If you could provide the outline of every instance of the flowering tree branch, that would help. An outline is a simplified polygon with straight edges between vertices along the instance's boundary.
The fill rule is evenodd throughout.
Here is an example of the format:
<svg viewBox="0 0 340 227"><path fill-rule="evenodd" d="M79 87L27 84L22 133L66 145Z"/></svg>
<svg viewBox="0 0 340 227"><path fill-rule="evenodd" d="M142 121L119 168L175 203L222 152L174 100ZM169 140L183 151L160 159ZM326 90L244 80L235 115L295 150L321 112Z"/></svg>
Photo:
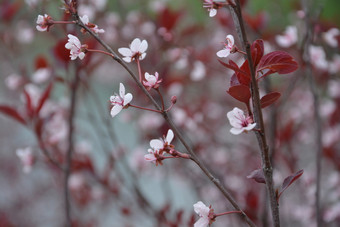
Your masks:
<svg viewBox="0 0 340 227"><path fill-rule="evenodd" d="M232 18L235 20L236 18L238 19L234 22L243 45L245 47L247 55L247 59L249 64L251 79L251 88L254 119L257 124L259 131L255 131L256 136L261 150L262 166L266 182L267 191L269 195L273 221L275 227L280 227L279 209L273 185L273 181L272 177L273 173L273 169L271 164L271 160L269 152L269 148L267 144L263 119L259 94L258 86L251 54L250 45L248 41L245 29L239 0L235 0L235 4L231 3L231 1L229 5L232 10L232 14L237 16Z"/></svg>
<svg viewBox="0 0 340 227"><path fill-rule="evenodd" d="M241 216L248 225L252 227L256 226L250 219L242 210L235 200L227 190L220 182L203 163L199 159L186 141L184 136L173 122L167 112L163 110L143 85L139 79L134 73L120 57L96 34L79 20L79 16L74 12L72 12L72 15L75 19L77 23L76 24L88 32L92 36L111 54L113 59L118 63L126 70L136 83L137 85L148 98L158 111L159 110L171 129L172 129L177 137L181 142L188 152L190 156L191 160L193 160L201 169L215 185L221 192L224 196L232 205L237 211L241 211Z"/></svg>

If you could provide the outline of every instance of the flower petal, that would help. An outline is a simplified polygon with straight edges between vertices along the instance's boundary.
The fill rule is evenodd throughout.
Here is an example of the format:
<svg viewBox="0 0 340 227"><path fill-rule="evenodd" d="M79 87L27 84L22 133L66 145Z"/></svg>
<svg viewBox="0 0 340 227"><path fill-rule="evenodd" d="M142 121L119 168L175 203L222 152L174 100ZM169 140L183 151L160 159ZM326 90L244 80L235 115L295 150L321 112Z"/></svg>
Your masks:
<svg viewBox="0 0 340 227"><path fill-rule="evenodd" d="M231 128L230 131L232 134L237 135L241 134L244 130L244 128L239 129L237 128Z"/></svg>
<svg viewBox="0 0 340 227"><path fill-rule="evenodd" d="M114 117L124 108L120 105L114 105L111 110L111 113L110 113L112 117Z"/></svg>
<svg viewBox="0 0 340 227"><path fill-rule="evenodd" d="M123 84L121 82L120 84L119 93L121 98L124 99L125 93L125 88Z"/></svg>
<svg viewBox="0 0 340 227"><path fill-rule="evenodd" d="M130 49L128 48L119 48L118 51L120 54L126 57L131 57L132 55L132 53Z"/></svg>
<svg viewBox="0 0 340 227"><path fill-rule="evenodd" d="M162 141L158 139L152 139L150 142L150 147L154 149L155 150L157 150L162 149L164 144L163 141Z"/></svg>
<svg viewBox="0 0 340 227"><path fill-rule="evenodd" d="M170 144L174 137L174 134L172 130L170 129L169 129L166 137L166 141L164 141L169 143L167 144Z"/></svg>
<svg viewBox="0 0 340 227"><path fill-rule="evenodd" d="M131 101L133 98L132 94L130 93L129 93L124 96L124 100L123 104L124 106L131 102Z"/></svg>
<svg viewBox="0 0 340 227"><path fill-rule="evenodd" d="M217 56L223 58L221 57L226 57L230 54L230 50L228 49L224 49L219 51L216 53Z"/></svg>
<svg viewBox="0 0 340 227"><path fill-rule="evenodd" d="M139 52L143 53L147 50L148 46L148 44L146 40L143 40L140 45L139 50Z"/></svg>
<svg viewBox="0 0 340 227"><path fill-rule="evenodd" d="M209 10L209 15L210 17L214 17L217 13L217 10L212 8L212 9Z"/></svg>
<svg viewBox="0 0 340 227"><path fill-rule="evenodd" d="M132 42L130 46L131 51L134 53L139 52L141 43L141 40L139 38L135 38Z"/></svg>

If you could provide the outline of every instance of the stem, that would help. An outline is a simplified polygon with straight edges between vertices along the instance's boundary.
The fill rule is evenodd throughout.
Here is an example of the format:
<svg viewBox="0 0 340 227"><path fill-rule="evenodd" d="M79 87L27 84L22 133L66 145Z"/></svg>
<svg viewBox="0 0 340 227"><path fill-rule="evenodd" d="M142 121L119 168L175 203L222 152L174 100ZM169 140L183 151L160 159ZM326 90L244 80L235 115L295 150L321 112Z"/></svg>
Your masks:
<svg viewBox="0 0 340 227"><path fill-rule="evenodd" d="M78 25L83 28L97 40L106 50L112 54L112 58L124 68L129 74L136 83L137 85L147 97L157 110L162 111L162 115L165 120L173 131L177 138L179 139L190 155L192 160L197 164L209 179L210 181L214 183L216 187L220 190L223 195L232 205L235 209L240 211L240 214L243 219L249 226L254 227L256 226L250 219L241 209L234 199L224 186L220 182L200 160L196 155L189 145L186 141L185 138L177 127L173 122L167 112L163 111L156 101L146 89L141 82L137 77L122 59L97 35L88 28L84 26L82 22L78 20ZM78 18L77 14L72 15L76 18Z"/></svg>
<svg viewBox="0 0 340 227"><path fill-rule="evenodd" d="M164 110L165 109L163 97L159 89L159 88L154 89L156 90L159 95L161 100L162 110Z"/></svg>
<svg viewBox="0 0 340 227"><path fill-rule="evenodd" d="M142 74L140 65L140 61L139 60L137 56L136 61L138 67L139 81L142 82Z"/></svg>
<svg viewBox="0 0 340 227"><path fill-rule="evenodd" d="M53 21L53 24L76 24L76 21Z"/></svg>
<svg viewBox="0 0 340 227"><path fill-rule="evenodd" d="M213 215L216 217L224 215L236 213L240 213L240 211L227 211L229 212L225 212Z"/></svg>
<svg viewBox="0 0 340 227"><path fill-rule="evenodd" d="M69 185L69 179L71 172L72 156L74 144L73 143L73 134L74 128L73 128L75 112L76 102L76 94L79 83L79 76L77 71L73 82L71 88L71 94L70 113L68 121L68 149L66 155L65 175L64 184L64 193L65 205L66 225L67 227L71 227L72 223L71 216L71 206L70 202Z"/></svg>
<svg viewBox="0 0 340 227"><path fill-rule="evenodd" d="M133 107L139 109L150 111L160 113L162 113L162 111L156 110L151 109L138 106L130 104L128 104L129 107Z"/></svg>
<svg viewBox="0 0 340 227"><path fill-rule="evenodd" d="M273 221L275 227L280 227L279 210L273 185L273 178L272 180L273 169L271 164L271 160L269 152L269 148L266 141L265 131L261 107L260 102L258 85L256 79L255 70L253 64L250 47L245 30L241 9L239 0L235 0L236 6L231 5L230 7L235 14L237 20L235 24L236 28L238 26L240 27L236 30L241 32L239 34L242 42L245 48L246 48L247 58L249 65L251 76L251 86L253 109L254 119L257 124L257 126L260 131L255 131L259 146L261 151L262 165L263 171L265 176L267 191L269 195Z"/></svg>
<svg viewBox="0 0 340 227"><path fill-rule="evenodd" d="M90 49L86 49L87 52L94 52L101 53L107 55L111 57L114 57L112 54L101 50Z"/></svg>

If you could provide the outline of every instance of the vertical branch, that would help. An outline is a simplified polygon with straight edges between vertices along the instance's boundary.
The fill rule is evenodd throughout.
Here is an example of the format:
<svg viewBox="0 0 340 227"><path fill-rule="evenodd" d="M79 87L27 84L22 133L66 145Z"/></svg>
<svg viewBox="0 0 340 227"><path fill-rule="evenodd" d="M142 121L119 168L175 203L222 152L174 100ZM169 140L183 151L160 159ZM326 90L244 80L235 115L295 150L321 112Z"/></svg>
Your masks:
<svg viewBox="0 0 340 227"><path fill-rule="evenodd" d="M64 192L66 224L67 227L71 227L72 226L71 211L70 196L69 189L69 179L71 172L72 159L72 155L74 147L73 139L74 137L74 120L76 104L76 95L78 86L80 81L79 76L79 71L77 70L75 77L70 87L71 92L70 103L70 109L68 121L68 147L66 155L65 169L64 174Z"/></svg>
<svg viewBox="0 0 340 227"><path fill-rule="evenodd" d="M277 200L273 185L273 181L272 177L273 173L273 169L271 164L271 160L265 134L265 130L260 102L259 93L256 77L251 54L250 45L247 39L242 15L241 8L239 0L235 0L235 4L231 4L231 7L237 16L237 21L234 26L240 26L241 34L241 40L243 44L246 48L247 58L249 65L251 76L251 84L252 100L254 116L254 119L257 124L258 131L255 132L261 150L262 166L266 182L267 191L269 195L273 221L275 227L280 227L279 209Z"/></svg>
<svg viewBox="0 0 340 227"><path fill-rule="evenodd" d="M303 3L304 10L306 14L305 19L305 27L306 31L304 39L302 44L303 52L303 60L305 64L305 73L308 78L310 88L313 98L313 111L315 122L315 135L316 147L315 151L316 179L315 204L316 219L317 225L319 227L323 226L321 214L320 199L321 168L322 152L323 148L322 141L322 124L319 107L320 108L318 91L310 60L309 52L309 48L313 41L314 27L312 23L311 7L308 0L304 0ZM317 12L313 16L316 18L318 18L321 12L322 7L319 7Z"/></svg>

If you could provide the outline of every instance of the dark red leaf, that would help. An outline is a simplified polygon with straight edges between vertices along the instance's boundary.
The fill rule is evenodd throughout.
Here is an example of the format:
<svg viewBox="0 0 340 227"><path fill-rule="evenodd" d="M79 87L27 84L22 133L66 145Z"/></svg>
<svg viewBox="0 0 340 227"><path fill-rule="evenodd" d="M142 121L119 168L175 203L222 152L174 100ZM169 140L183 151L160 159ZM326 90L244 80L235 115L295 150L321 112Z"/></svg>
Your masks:
<svg viewBox="0 0 340 227"><path fill-rule="evenodd" d="M28 117L31 118L32 118L34 113L33 109L32 102L31 98L27 91L24 88L23 92L26 100L26 112Z"/></svg>
<svg viewBox="0 0 340 227"><path fill-rule="evenodd" d="M256 67L260 61L263 56L264 52L264 47L263 40L255 40L252 45L251 48L252 59L254 64L255 69Z"/></svg>
<svg viewBox="0 0 340 227"><path fill-rule="evenodd" d="M234 98L246 104L247 106L249 103L249 102L251 95L249 88L249 87L242 85L238 85L230 87L228 91L226 92L229 94Z"/></svg>
<svg viewBox="0 0 340 227"><path fill-rule="evenodd" d="M276 92L272 92L270 93L269 93L262 97L260 101L261 105L261 108L264 108L272 104L279 98L280 98L281 94L282 93Z"/></svg>
<svg viewBox="0 0 340 227"><path fill-rule="evenodd" d="M246 72L242 71L237 65L236 63L231 60L230 59L229 64L226 63L218 59L218 60L221 64L227 68L228 68L232 70L236 73L240 73L245 75L246 76L247 76Z"/></svg>
<svg viewBox="0 0 340 227"><path fill-rule="evenodd" d="M245 60L241 67L240 68L241 71L246 73L242 73L236 72L236 75L240 84L242 84L248 87L250 86L251 77L250 76L250 71L249 67L248 60Z"/></svg>
<svg viewBox="0 0 340 227"><path fill-rule="evenodd" d="M69 50L65 48L65 44L66 44L68 40L66 37L65 39L59 40L55 46L54 46L53 50L55 57L65 63L69 63L70 61L70 54Z"/></svg>
<svg viewBox="0 0 340 227"><path fill-rule="evenodd" d="M38 115L43 106L45 102L49 96L51 92L53 85L52 81L47 87L42 95L39 100L38 105L36 109L35 113Z"/></svg>
<svg viewBox="0 0 340 227"><path fill-rule="evenodd" d="M262 57L262 58L258 65L257 72L265 70L269 70L270 73L266 73L260 77L257 78L259 79L272 73L285 74L290 73L298 69L298 65L297 63L292 56L287 53L283 51L274 51Z"/></svg>
<svg viewBox="0 0 340 227"><path fill-rule="evenodd" d="M25 125L26 125L26 121L25 120L17 111L17 110L12 107L5 105L0 105L0 112L12 118L20 123L24 124Z"/></svg>
<svg viewBox="0 0 340 227"><path fill-rule="evenodd" d="M278 201L280 197L285 190L294 182L303 174L304 170L300 170L295 173L285 178L281 187L280 193L279 194L277 199Z"/></svg>
<svg viewBox="0 0 340 227"><path fill-rule="evenodd" d="M262 169L258 169L253 171L249 174L251 175L246 176L248 177L246 178L253 179L257 182L260 183L264 183L264 184L266 183L263 171Z"/></svg>
<svg viewBox="0 0 340 227"><path fill-rule="evenodd" d="M163 27L166 28L167 31L171 31L173 29L180 18L182 14L181 12L176 12L172 11L168 8L164 8L163 10L159 12L158 19L157 21L159 22L159 27Z"/></svg>
<svg viewBox="0 0 340 227"><path fill-rule="evenodd" d="M45 57L41 55L39 56L37 56L35 60L35 68L36 70L42 68L47 68L49 65L47 61L46 57Z"/></svg>

